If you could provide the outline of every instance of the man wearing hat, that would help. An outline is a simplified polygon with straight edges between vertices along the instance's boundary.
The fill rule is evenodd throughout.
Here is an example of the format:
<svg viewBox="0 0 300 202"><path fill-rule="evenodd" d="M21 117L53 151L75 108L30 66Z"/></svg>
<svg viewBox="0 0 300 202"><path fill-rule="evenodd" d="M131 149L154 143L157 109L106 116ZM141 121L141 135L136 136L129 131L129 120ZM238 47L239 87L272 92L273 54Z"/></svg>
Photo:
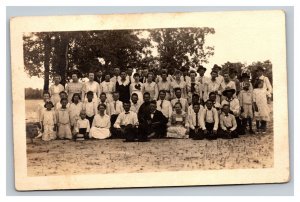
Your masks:
<svg viewBox="0 0 300 202"><path fill-rule="evenodd" d="M242 135L246 132L242 131L240 116L240 105L239 100L235 97L232 96L236 93L235 89L227 89L222 92L223 97L224 95L225 97L226 98L222 101L221 105L222 107L227 104L230 108L230 113L234 115L236 120L237 126L237 133L240 135Z"/></svg>
<svg viewBox="0 0 300 202"><path fill-rule="evenodd" d="M261 67L263 66L258 66L257 71L256 69L257 74L257 78L260 80L261 80L265 81L263 83L263 90L264 88L267 92L268 100L269 102L271 97L272 91L272 86L269 80L269 78L263 75L265 71L265 68Z"/></svg>
<svg viewBox="0 0 300 202"><path fill-rule="evenodd" d="M240 82L240 89L243 90L245 85L248 85L249 83L249 90L252 91L253 91L253 86L250 81L250 76L246 73L242 73L241 76L242 82Z"/></svg>

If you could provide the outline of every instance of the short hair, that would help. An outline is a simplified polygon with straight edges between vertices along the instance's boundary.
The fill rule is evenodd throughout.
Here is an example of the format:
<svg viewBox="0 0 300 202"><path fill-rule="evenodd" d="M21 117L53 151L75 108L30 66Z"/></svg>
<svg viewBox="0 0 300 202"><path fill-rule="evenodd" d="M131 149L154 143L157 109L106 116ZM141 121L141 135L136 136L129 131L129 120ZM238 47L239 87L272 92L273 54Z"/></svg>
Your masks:
<svg viewBox="0 0 300 202"><path fill-rule="evenodd" d="M214 92L210 92L209 94L209 98L211 95L216 95L216 93Z"/></svg>
<svg viewBox="0 0 300 202"><path fill-rule="evenodd" d="M60 101L61 104L63 101L67 101L68 103L68 99L66 98L62 98Z"/></svg>
<svg viewBox="0 0 300 202"><path fill-rule="evenodd" d="M166 94L166 91L165 90L161 90L160 89L159 94L162 93Z"/></svg>
<svg viewBox="0 0 300 202"><path fill-rule="evenodd" d="M209 99L204 103L207 104L209 102L213 103L213 101Z"/></svg>
<svg viewBox="0 0 300 202"><path fill-rule="evenodd" d="M93 95L95 94L91 91L89 91L86 93L88 97L88 95Z"/></svg>
<svg viewBox="0 0 300 202"><path fill-rule="evenodd" d="M134 72L133 77L140 76L139 73L135 73Z"/></svg>
<svg viewBox="0 0 300 202"><path fill-rule="evenodd" d="M119 94L119 92L118 91L114 91L113 94Z"/></svg>
<svg viewBox="0 0 300 202"><path fill-rule="evenodd" d="M154 76L154 73L152 72L148 72L147 77L150 75Z"/></svg>
<svg viewBox="0 0 300 202"><path fill-rule="evenodd" d="M227 106L227 107L231 107L230 106L229 104L224 104L222 107L222 109Z"/></svg>
<svg viewBox="0 0 300 202"><path fill-rule="evenodd" d="M106 93L103 92L99 95L102 96L100 95L105 95L106 97Z"/></svg>
<svg viewBox="0 0 300 202"><path fill-rule="evenodd" d="M150 93L149 92L145 92L143 95L143 96L148 95L150 96Z"/></svg>
<svg viewBox="0 0 300 202"><path fill-rule="evenodd" d="M192 97L201 97L197 94L193 94Z"/></svg>
<svg viewBox="0 0 300 202"><path fill-rule="evenodd" d="M182 109L182 105L181 102L177 102L174 104L174 108L178 103Z"/></svg>
<svg viewBox="0 0 300 202"><path fill-rule="evenodd" d="M199 106L202 105L198 102L194 103L193 102L193 107L195 106Z"/></svg>
<svg viewBox="0 0 300 202"><path fill-rule="evenodd" d="M191 69L190 74L194 73L195 74L197 73L193 70L192 71Z"/></svg>
<svg viewBox="0 0 300 202"><path fill-rule="evenodd" d="M62 91L58 94L60 95L63 94L67 95L68 94L64 91Z"/></svg>
<svg viewBox="0 0 300 202"><path fill-rule="evenodd" d="M132 93L131 98L133 96L137 96L138 97L137 93Z"/></svg>
<svg viewBox="0 0 300 202"><path fill-rule="evenodd" d="M50 95L48 96L51 97L50 93L48 91L44 91L42 95L44 96L46 94Z"/></svg>
<svg viewBox="0 0 300 202"><path fill-rule="evenodd" d="M215 70L213 70L212 69L211 74L214 73L218 74L219 73Z"/></svg>
<svg viewBox="0 0 300 202"><path fill-rule="evenodd" d="M161 76L162 74L166 74L167 75L168 74L166 70L162 70L161 72Z"/></svg>
<svg viewBox="0 0 300 202"><path fill-rule="evenodd" d="M106 109L107 106L105 104L101 103L100 103L97 108L99 111L100 107L101 106L102 106Z"/></svg>
<svg viewBox="0 0 300 202"><path fill-rule="evenodd" d="M131 102L127 100L123 102L123 106L124 105L126 104L131 105Z"/></svg>
<svg viewBox="0 0 300 202"><path fill-rule="evenodd" d="M150 100L150 104L152 104L156 105L157 104L156 100L152 100L151 102Z"/></svg>
<svg viewBox="0 0 300 202"><path fill-rule="evenodd" d="M79 93L74 93L71 99L72 102L74 102L74 97L77 96L78 96L79 100L81 100L81 97Z"/></svg>
<svg viewBox="0 0 300 202"><path fill-rule="evenodd" d="M179 90L182 91L180 87L179 89L178 87L174 89L174 93L175 92Z"/></svg>
<svg viewBox="0 0 300 202"><path fill-rule="evenodd" d="M82 109L80 112L80 114L86 114L86 110Z"/></svg>

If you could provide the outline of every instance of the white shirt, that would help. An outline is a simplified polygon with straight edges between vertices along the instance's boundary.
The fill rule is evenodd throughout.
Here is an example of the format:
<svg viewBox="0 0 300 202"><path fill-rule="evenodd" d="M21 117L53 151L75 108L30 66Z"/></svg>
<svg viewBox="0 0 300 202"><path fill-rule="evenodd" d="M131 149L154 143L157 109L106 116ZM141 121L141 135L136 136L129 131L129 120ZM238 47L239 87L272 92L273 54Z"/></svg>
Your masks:
<svg viewBox="0 0 300 202"><path fill-rule="evenodd" d="M77 121L75 129L76 132L79 132L79 129L84 128L86 128L86 132L89 132L90 130L90 124L88 120L89 119L84 118L86 119L81 119L81 118L78 120Z"/></svg>
<svg viewBox="0 0 300 202"><path fill-rule="evenodd" d="M92 102L94 101L90 102L87 101L83 103L83 110L87 111L86 112L86 115L89 117L91 117L97 114L97 106L96 102Z"/></svg>
<svg viewBox="0 0 300 202"><path fill-rule="evenodd" d="M194 109L192 113L191 111L189 115L188 114L188 119L189 127L194 130L196 126L196 112L195 114ZM201 114L203 113L201 108L198 113L198 127L201 127Z"/></svg>
<svg viewBox="0 0 300 202"><path fill-rule="evenodd" d="M167 118L171 117L172 113L173 109L172 111L172 106L170 101L166 100L158 100L157 103L157 110L161 111L166 118Z"/></svg>
<svg viewBox="0 0 300 202"><path fill-rule="evenodd" d="M223 91L227 89L235 89L236 91L236 86L235 82L230 80L227 84L225 81L225 80L221 83L222 91Z"/></svg>
<svg viewBox="0 0 300 202"><path fill-rule="evenodd" d="M123 103L121 101L117 100L118 101L113 101L109 103L109 110L110 110L109 114L110 116L112 115L119 114L124 111L123 107Z"/></svg>
<svg viewBox="0 0 300 202"><path fill-rule="evenodd" d="M107 93L111 93L115 91L115 83L111 81L109 82L103 81L100 85L100 91L99 96L102 92Z"/></svg>
<svg viewBox="0 0 300 202"><path fill-rule="evenodd" d="M130 111L137 113L138 113L138 111L142 103L139 101L138 100L136 104L135 104L131 101L130 100L131 104Z"/></svg>
<svg viewBox="0 0 300 202"><path fill-rule="evenodd" d="M225 115L223 112L220 116L220 125L223 130L227 130L228 127L233 127L229 130L234 131L237 127L237 125L235 117L231 114L228 114L228 116L225 116Z"/></svg>
<svg viewBox="0 0 300 202"><path fill-rule="evenodd" d="M114 125L115 128L120 128L122 124L123 125L126 126L130 124L135 125L139 124L138 123L138 121L137 114L134 112L130 111L128 112L123 112L119 114L117 119Z"/></svg>
<svg viewBox="0 0 300 202"><path fill-rule="evenodd" d="M200 122L201 126L201 127L204 131L206 129L205 124L205 122L212 123L214 122L214 128L212 129L217 130L218 128L219 121L218 114L218 113L216 109L214 108L210 109L212 110L204 109L203 110L201 116Z"/></svg>
<svg viewBox="0 0 300 202"><path fill-rule="evenodd" d="M188 116L189 115L194 113L193 104L191 104L192 105L189 105L188 110L187 114L188 112ZM201 105L200 106L200 110L198 111L202 111L204 107Z"/></svg>
<svg viewBox="0 0 300 202"><path fill-rule="evenodd" d="M230 109L236 117L237 116L238 116L240 112L240 104L238 99L236 98L231 98L229 101L226 97L226 99L222 101L221 105L222 107L226 104L229 104L230 108Z"/></svg>

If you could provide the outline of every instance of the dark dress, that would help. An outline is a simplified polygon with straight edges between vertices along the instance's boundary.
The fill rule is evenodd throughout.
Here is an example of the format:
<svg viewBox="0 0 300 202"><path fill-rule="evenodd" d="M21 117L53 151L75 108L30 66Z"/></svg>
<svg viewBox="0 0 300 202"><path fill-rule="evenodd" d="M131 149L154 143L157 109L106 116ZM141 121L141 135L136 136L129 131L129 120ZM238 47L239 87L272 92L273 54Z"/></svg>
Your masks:
<svg viewBox="0 0 300 202"><path fill-rule="evenodd" d="M123 102L123 103L125 102L129 102L130 100L130 82L128 83L125 81L126 82L124 83L128 85L123 85L122 83L120 86L120 84L117 80L116 85L116 91L119 92L119 100Z"/></svg>
<svg viewBox="0 0 300 202"><path fill-rule="evenodd" d="M154 133L153 139L154 138L161 138L165 137L166 133L166 128L168 121L168 120L163 114L161 111L156 110L153 115L153 118L151 118L151 113L145 114L144 119L148 120L146 121L140 125L140 130L147 135L147 138L150 134Z"/></svg>

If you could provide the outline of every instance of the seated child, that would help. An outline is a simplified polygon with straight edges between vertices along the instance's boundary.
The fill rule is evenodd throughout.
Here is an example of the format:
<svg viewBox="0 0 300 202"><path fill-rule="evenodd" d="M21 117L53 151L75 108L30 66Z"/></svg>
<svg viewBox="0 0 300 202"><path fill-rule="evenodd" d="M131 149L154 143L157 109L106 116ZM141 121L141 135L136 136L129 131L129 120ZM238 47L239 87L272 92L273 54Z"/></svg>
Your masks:
<svg viewBox="0 0 300 202"><path fill-rule="evenodd" d="M44 106L45 106L46 110L41 114L41 120L40 118L41 124L42 140L47 141L56 139L56 122L57 124L55 112L52 109L54 106L52 102L51 101L47 101Z"/></svg>
<svg viewBox="0 0 300 202"><path fill-rule="evenodd" d="M207 100L206 103L206 108L203 109L202 115L200 120L201 126L202 130L203 128L204 137L206 137L208 139L217 139L217 133L219 121L218 113L216 109L214 108L213 107L213 103L211 100Z"/></svg>
<svg viewBox="0 0 300 202"><path fill-rule="evenodd" d="M80 115L80 119L78 119L76 124L75 131L74 139L77 141L81 141L88 138L88 136L90 129L90 125L88 119L86 119L86 112L83 110L81 110Z"/></svg>
<svg viewBox="0 0 300 202"><path fill-rule="evenodd" d="M104 104L99 104L98 107L99 114L96 114L94 118L90 132L90 138L101 139L105 139L110 137L110 126L111 128L110 118L106 113L105 115L106 105Z"/></svg>
<svg viewBox="0 0 300 202"><path fill-rule="evenodd" d="M71 127L70 123L71 121L70 116L69 109L67 109L68 100L67 98L63 98L62 100L61 98L61 103L62 107L56 111L58 130L58 138L61 139L72 139Z"/></svg>
<svg viewBox="0 0 300 202"><path fill-rule="evenodd" d="M220 116L220 125L221 129L220 130L220 136L227 139L236 138L238 137L238 135L236 131L237 127L237 124L235 118L232 114L229 113L230 109L229 105L225 104L224 104L222 109L223 113Z"/></svg>

